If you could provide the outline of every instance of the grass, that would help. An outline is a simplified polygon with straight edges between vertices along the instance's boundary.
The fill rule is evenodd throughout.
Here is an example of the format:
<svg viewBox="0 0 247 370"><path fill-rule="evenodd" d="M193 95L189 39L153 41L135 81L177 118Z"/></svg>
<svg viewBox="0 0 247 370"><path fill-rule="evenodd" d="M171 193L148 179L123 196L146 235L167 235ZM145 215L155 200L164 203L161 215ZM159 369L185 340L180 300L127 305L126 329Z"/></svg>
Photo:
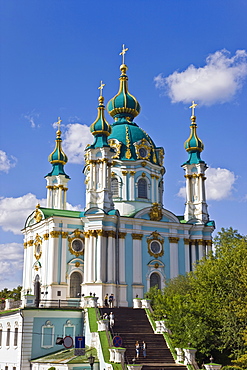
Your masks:
<svg viewBox="0 0 247 370"><path fill-rule="evenodd" d="M93 308L87 308L89 321L90 332L96 332L98 331L98 327L97 322L96 312L95 308L91 307Z"/></svg>

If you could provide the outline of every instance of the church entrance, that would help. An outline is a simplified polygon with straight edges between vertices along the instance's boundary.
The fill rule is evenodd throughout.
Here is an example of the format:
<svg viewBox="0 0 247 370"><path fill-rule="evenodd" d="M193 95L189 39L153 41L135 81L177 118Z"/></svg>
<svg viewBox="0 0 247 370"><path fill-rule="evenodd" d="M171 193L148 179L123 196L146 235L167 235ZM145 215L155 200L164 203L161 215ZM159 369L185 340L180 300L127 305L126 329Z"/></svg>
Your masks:
<svg viewBox="0 0 247 370"><path fill-rule="evenodd" d="M73 298L79 298L81 295L81 291L82 275L78 272L73 272L70 277L70 297Z"/></svg>
<svg viewBox="0 0 247 370"><path fill-rule="evenodd" d="M161 279L159 274L154 272L154 273L151 274L150 279L150 288L156 286L159 288L157 289L161 289Z"/></svg>

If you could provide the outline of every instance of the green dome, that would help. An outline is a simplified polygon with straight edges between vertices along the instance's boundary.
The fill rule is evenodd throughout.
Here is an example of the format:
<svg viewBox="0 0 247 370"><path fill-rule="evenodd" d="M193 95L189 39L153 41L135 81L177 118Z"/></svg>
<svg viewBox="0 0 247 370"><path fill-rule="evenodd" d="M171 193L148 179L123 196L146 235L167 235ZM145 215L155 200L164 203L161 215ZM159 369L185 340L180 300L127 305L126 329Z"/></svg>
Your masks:
<svg viewBox="0 0 247 370"><path fill-rule="evenodd" d="M194 164L203 162L200 157L200 153L204 150L204 145L202 141L197 135L197 126L196 121L195 123L196 118L193 114L191 117L191 122L190 128L191 130L189 138L185 141L184 146L184 147L189 154L189 159L186 163Z"/></svg>
<svg viewBox="0 0 247 370"><path fill-rule="evenodd" d="M120 117L128 117L128 120L132 121L140 112L141 108L139 103L133 95L128 92L128 78L126 74L128 67L123 63L120 67L121 75L119 79L120 81L120 85L118 93L109 101L107 105L107 109L109 114L116 119Z"/></svg>
<svg viewBox="0 0 247 370"><path fill-rule="evenodd" d="M121 118L116 121L112 126L112 132L108 139L109 145L114 147L114 143L119 143L120 147L117 158L121 160L134 160L142 159L148 160L153 163L157 164L157 158L156 147L153 141L148 134L144 131L136 124L132 122L128 122L125 118ZM143 152L139 152L142 147Z"/></svg>
<svg viewBox="0 0 247 370"><path fill-rule="evenodd" d="M56 144L55 148L52 153L48 156L48 160L53 166L53 170L44 177L50 176L65 175L65 177L69 178L69 177L64 171L64 166L68 161L68 159L65 153L63 152L62 147L61 131L59 129L56 133Z"/></svg>

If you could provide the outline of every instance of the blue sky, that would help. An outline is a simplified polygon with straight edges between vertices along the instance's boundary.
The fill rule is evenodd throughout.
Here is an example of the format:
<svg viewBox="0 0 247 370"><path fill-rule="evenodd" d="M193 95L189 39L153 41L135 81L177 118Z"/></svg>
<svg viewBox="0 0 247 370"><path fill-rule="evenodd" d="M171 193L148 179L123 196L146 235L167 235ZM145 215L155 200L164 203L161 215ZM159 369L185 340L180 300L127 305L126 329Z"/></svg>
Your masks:
<svg viewBox="0 0 247 370"><path fill-rule="evenodd" d="M5 287L12 288L21 283L21 275L23 250L21 230L27 217L39 202L44 205L46 194L46 182L44 178L51 168L47 158L54 148L55 130L53 123L61 116L64 149L70 160L65 169L70 178L68 196L69 208L83 209L85 198L83 171L83 148L91 139L88 128L97 115L98 87L102 79L105 84L104 93L105 103L117 93L122 44L127 45L126 62L128 66L129 90L140 102L142 109L135 121L150 135L156 144L165 148L165 182L164 207L178 215L184 213L184 174L181 165L188 157L182 145L189 135L191 99L198 103L196 110L199 137L204 141L205 149L200 156L208 163L207 178L207 193L210 218L215 220L218 232L221 227L233 227L246 234L247 177L245 161L246 138L247 94L246 22L247 4L245 0L220 0L216 1L176 0L89 1L79 0L0 0L0 54L0 113L1 134L0 143L0 170L1 174L0 195L0 289ZM106 114L107 119L110 124L113 120Z"/></svg>

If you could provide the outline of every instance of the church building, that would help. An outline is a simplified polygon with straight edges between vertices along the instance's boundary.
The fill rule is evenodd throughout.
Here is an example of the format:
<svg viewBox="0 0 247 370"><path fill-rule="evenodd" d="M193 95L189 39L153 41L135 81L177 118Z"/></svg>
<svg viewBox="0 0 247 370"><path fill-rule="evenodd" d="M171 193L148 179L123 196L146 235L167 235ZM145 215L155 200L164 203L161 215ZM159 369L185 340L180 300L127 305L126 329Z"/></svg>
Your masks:
<svg viewBox="0 0 247 370"><path fill-rule="evenodd" d="M197 134L196 118L194 112L196 104L192 103L192 112L189 136L184 145L188 157L182 165L186 182L186 201L183 215L177 215L163 207L163 188L165 172L164 148L156 146L150 135L134 122L141 109L138 99L129 92L128 85L127 66L124 62L125 48L122 53L123 62L120 67L119 90L108 103L106 108L111 118L110 124L106 121L103 91L103 86L101 82L97 117L90 127L95 142L85 148L85 165L84 170L86 193L85 209L80 211L66 210L66 204L70 178L65 169L68 159L62 148L62 136L59 118L54 151L49 156L51 171L45 176L47 184L47 207L37 206L27 219L23 230L24 246L23 288L22 293L23 307L34 306L41 308L69 306L83 307L82 302L85 296L96 296L99 307L103 305L105 296L114 294L114 307L131 307L135 297L143 298L151 287L156 286L162 290L168 280L192 270L195 263L211 251L214 222L210 220L207 208L205 189L205 173L207 166L201 156L204 146ZM59 324L76 334L80 334L83 318L76 313L69 313L65 319L59 318ZM31 359L56 350L53 343L42 342L39 348L34 346L29 355ZM45 329L54 330L56 315L38 318L36 312L32 326L38 323ZM168 174L168 181L172 181Z"/></svg>

